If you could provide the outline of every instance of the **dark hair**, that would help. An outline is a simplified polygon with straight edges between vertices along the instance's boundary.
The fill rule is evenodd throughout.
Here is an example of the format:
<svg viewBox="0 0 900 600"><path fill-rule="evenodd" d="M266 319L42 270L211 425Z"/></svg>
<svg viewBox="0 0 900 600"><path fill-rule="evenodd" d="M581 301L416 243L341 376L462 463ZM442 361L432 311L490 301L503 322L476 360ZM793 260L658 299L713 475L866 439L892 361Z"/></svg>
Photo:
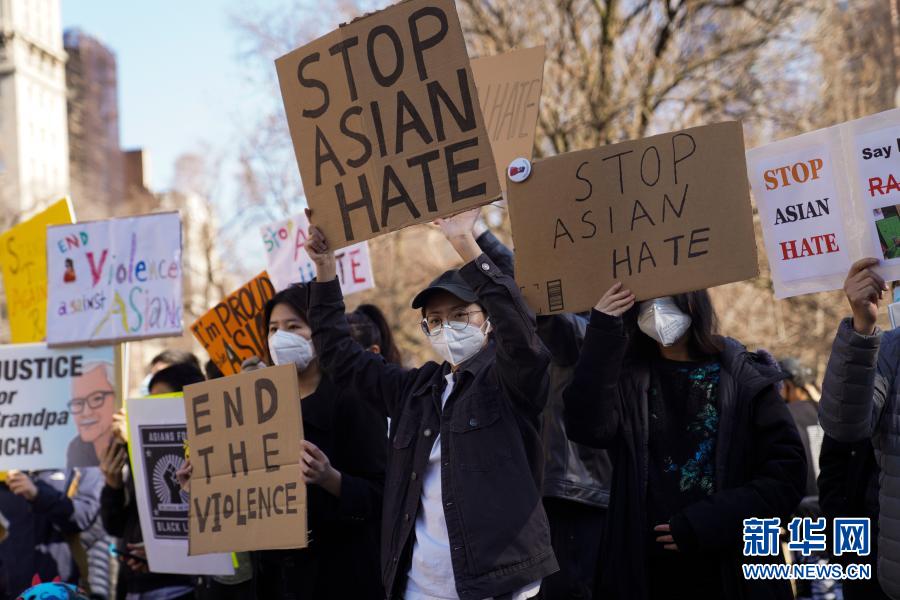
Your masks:
<svg viewBox="0 0 900 600"><path fill-rule="evenodd" d="M206 379L199 367L189 363L178 363L158 371L151 379L148 388L152 390L155 385L159 383L165 383L176 392L182 392L184 387L188 385L205 381Z"/></svg>
<svg viewBox="0 0 900 600"><path fill-rule="evenodd" d="M259 332L262 340L268 340L268 331L272 313L275 307L280 304L284 304L288 306L292 309L301 317L304 322L309 323L308 314L308 287L304 284L299 283L291 285L287 288L276 293L266 304L264 308L264 319L262 323L262 331ZM269 364L273 364L269 355L268 344L265 345L264 357L259 357Z"/></svg>
<svg viewBox="0 0 900 600"><path fill-rule="evenodd" d="M294 284L283 290L275 294L266 304L264 308L264 320L263 324L267 333L272 313L275 307L280 304L285 304L292 308L304 321L308 323L308 287L304 284Z"/></svg>
<svg viewBox="0 0 900 600"><path fill-rule="evenodd" d="M171 366L178 364L188 364L194 367L199 371L200 367L199 359L192 353L187 351L172 349L167 349L154 357L150 363L151 367L159 363L164 363Z"/></svg>
<svg viewBox="0 0 900 600"><path fill-rule="evenodd" d="M388 363L401 365L402 359L393 337L391 330L383 313L379 308L371 304L362 304L354 312L347 314L351 337L366 349L376 344L380 349L380 353Z"/></svg>
<svg viewBox="0 0 900 600"><path fill-rule="evenodd" d="M224 374L215 362L211 360L208 360L205 365L204 369L207 380L212 380L222 378L224 377Z"/></svg>
<svg viewBox="0 0 900 600"><path fill-rule="evenodd" d="M701 358L718 355L722 350L722 343L717 334L718 319L707 289L672 295L675 305L684 313L691 317L691 324L688 334L688 349L692 357ZM631 358L647 359L659 355L659 348L654 340L640 331L637 324L639 304L637 304L625 314L626 329L629 334L629 354Z"/></svg>

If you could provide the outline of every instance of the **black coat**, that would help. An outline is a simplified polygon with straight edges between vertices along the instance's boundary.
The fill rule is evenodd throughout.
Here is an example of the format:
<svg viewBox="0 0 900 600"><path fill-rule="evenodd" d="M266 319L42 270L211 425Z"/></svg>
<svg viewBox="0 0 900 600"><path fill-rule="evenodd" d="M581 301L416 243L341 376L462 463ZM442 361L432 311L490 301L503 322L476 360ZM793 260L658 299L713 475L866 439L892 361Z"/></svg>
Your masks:
<svg viewBox="0 0 900 600"><path fill-rule="evenodd" d="M308 598L341 600L345 598L375 600L383 597L379 565L379 531L388 440L386 420L367 405L355 398L346 386L337 386L327 375L322 377L316 392L301 401L304 438L317 446L328 458L334 468L341 472L341 493L339 499L316 485L307 485L309 546L300 550L273 550L254 553L258 598L304 599Z"/></svg>
<svg viewBox="0 0 900 600"><path fill-rule="evenodd" d="M610 485L612 478L612 463L606 451L576 443L567 436L565 427L563 393L572 378L585 334L587 318L581 314L564 313L537 317L537 333L551 354L551 363L548 372L549 381L548 402L542 416L542 437L545 459L542 495L605 509L608 505ZM477 237L477 244L503 272L514 278L514 254L489 231Z"/></svg>
<svg viewBox="0 0 900 600"><path fill-rule="evenodd" d="M724 349L720 355L721 373L718 401L720 418L715 455L715 493L670 518L673 535L682 552L702 553L710 568L719 569L725 590L722 596L730 600L792 598L788 582L746 581L741 572L743 519L780 517L785 525L805 491L806 465L804 450L790 414L773 384L784 376L761 363L734 340L724 339ZM593 312L573 382L565 393L567 427L571 438L583 444L610 449L613 460L613 481L604 548L605 562L601 573L604 599L639 600L646 598L645 544L650 526L647 522L648 424L648 393L651 378L648 364L625 362L627 340L621 320ZM745 561L760 564L766 559L754 556Z"/></svg>
<svg viewBox="0 0 900 600"><path fill-rule="evenodd" d="M415 370L386 364L381 357L364 351L350 336L338 281L311 284L309 315L315 345L323 368L335 379L356 390L392 422L392 446L388 464L382 527L382 572L386 590L391 598L404 592L424 474L435 434L440 433L442 460L442 489L456 588L462 600L486 598L512 592L557 570L540 493L543 461L539 429L540 414L546 401L548 354L536 334L534 314L525 306L515 282L483 255L459 270L491 318L494 341L460 368L456 387L441 411L441 394L450 365L430 362Z"/></svg>
<svg viewBox="0 0 900 600"><path fill-rule="evenodd" d="M126 474L125 485L117 489L106 485L102 488L100 513L105 531L118 540L118 549L122 552L128 552L127 544L143 543L133 478ZM122 599L129 593L142 593L169 587L191 587L193 583L190 577L183 575L152 573L140 573L132 571L123 561L119 568L119 574L117 582L117 598Z"/></svg>

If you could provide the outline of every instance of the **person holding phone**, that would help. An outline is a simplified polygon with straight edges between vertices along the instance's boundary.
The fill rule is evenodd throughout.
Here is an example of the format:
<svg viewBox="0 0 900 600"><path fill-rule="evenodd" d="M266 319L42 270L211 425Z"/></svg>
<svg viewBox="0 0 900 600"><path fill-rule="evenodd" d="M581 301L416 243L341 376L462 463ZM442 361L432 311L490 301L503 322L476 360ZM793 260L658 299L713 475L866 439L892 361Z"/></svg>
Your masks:
<svg viewBox="0 0 900 600"><path fill-rule="evenodd" d="M101 495L101 515L106 532L120 540L113 553L121 563L118 582L118 597L136 600L164 598L168 600L184 600L194 597L194 584L189 576L150 573L144 547L137 506L134 482L128 470L129 459L127 429L124 412L120 411L114 416L113 437L101 462L105 483ZM158 371L150 382L150 394L181 392L184 386L205 381L205 377L198 367L189 363L179 363Z"/></svg>

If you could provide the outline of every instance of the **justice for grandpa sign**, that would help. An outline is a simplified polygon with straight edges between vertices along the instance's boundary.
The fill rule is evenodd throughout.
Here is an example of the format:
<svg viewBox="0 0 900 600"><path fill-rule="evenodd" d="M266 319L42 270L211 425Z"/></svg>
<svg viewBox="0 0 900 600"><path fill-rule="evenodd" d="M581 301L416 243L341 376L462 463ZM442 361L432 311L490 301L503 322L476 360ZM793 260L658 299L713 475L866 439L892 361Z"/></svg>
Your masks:
<svg viewBox="0 0 900 600"><path fill-rule="evenodd" d="M191 460L194 468L191 486L191 503L189 515L189 554L295 548L307 546L306 511L306 486L300 479L300 445L303 435L296 367L292 364L257 370L185 387L184 398Z"/></svg>
<svg viewBox="0 0 900 600"><path fill-rule="evenodd" d="M452 0L408 0L346 24L331 33L276 60L276 65L290 131L312 218L336 249L394 230L491 202L500 196L500 188L456 8Z"/></svg>
<svg viewBox="0 0 900 600"><path fill-rule="evenodd" d="M75 466L93 466L97 464L96 449L104 450L110 438L116 404L113 371L113 347L50 349L43 344L16 344L0 346L0 471L15 469L24 470L57 469Z"/></svg>
<svg viewBox="0 0 900 600"><path fill-rule="evenodd" d="M640 300L690 291L757 276L758 268L741 125L730 121L584 151L570 153L536 162L530 177L522 183L509 183L509 208L515 245L517 280L527 301L537 313L578 312L590 309L615 281L621 281Z"/></svg>
<svg viewBox="0 0 900 600"><path fill-rule="evenodd" d="M47 231L47 251L49 294L47 308L47 342L52 345L107 342L180 335L182 331L182 250L181 223L178 213L156 214L51 227Z"/></svg>

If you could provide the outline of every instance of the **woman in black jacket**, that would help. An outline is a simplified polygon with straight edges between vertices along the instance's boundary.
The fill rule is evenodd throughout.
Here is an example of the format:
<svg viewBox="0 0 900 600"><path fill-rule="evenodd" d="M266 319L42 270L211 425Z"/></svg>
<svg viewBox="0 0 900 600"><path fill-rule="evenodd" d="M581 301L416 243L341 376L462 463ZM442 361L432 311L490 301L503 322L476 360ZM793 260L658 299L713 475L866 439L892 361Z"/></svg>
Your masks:
<svg viewBox="0 0 900 600"><path fill-rule="evenodd" d="M570 439L583 444L612 450L613 480L605 544L600 597L615 599L791 599L788 581L746 581L740 563L775 562L779 557L743 557L743 519L780 517L784 527L805 491L806 466L803 446L783 401L772 385L783 377L734 340L713 335L717 318L706 290L634 304L634 295L617 283L600 299L592 314L574 379L565 393L566 424Z"/></svg>
<svg viewBox="0 0 900 600"><path fill-rule="evenodd" d="M276 294L265 306L265 319L269 340L269 364L293 364L297 366L304 434L301 467L307 485L309 542L308 548L297 550L272 550L253 553L258 598L304 599L344 599L375 600L383 598L378 562L378 525L381 513L387 443L386 420L352 396L348 386L331 378L322 371L312 345L307 309L307 286L295 285ZM396 358L398 354L380 311L370 306L359 315L359 333L386 354Z"/></svg>
<svg viewBox="0 0 900 600"><path fill-rule="evenodd" d="M382 570L387 597L414 600L457 597L469 600L492 598L530 598L536 594L543 578L557 570L541 496L542 451L539 430L540 414L546 402L548 354L536 334L535 316L526 306L514 281L480 252L472 233L475 211L440 222L445 235L467 265L439 277L413 300L413 308L421 310L423 334L444 360L409 369L387 364L352 340L335 271L335 259L319 229L311 227L307 250L317 266L318 281L311 284L309 313L315 345L325 370L391 419L391 448L388 465L382 528Z"/></svg>

